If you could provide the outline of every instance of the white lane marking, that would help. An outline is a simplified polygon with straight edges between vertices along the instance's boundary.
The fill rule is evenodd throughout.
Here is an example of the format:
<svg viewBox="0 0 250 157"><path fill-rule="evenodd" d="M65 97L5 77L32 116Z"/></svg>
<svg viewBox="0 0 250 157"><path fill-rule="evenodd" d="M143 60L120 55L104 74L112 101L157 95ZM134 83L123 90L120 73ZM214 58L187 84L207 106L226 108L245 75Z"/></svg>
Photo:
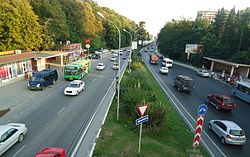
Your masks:
<svg viewBox="0 0 250 157"><path fill-rule="evenodd" d="M94 82L98 79L94 79L92 81Z"/></svg>
<svg viewBox="0 0 250 157"><path fill-rule="evenodd" d="M12 156L15 157L25 148L25 145L24 145Z"/></svg>
<svg viewBox="0 0 250 157"><path fill-rule="evenodd" d="M83 140L85 135L86 135L87 131L89 128L93 120L97 113L97 112L99 109L104 100L104 99L107 95L111 89L112 85L117 80L114 80L111 84L111 85L107 91L99 104L99 105L95 111L86 127L86 128L83 133L79 140L78 141L78 142L75 147L75 148L72 152L70 156L71 157L75 157L77 153L77 151L78 151Z"/></svg>
<svg viewBox="0 0 250 157"><path fill-rule="evenodd" d="M57 116L62 112L64 111L65 107L64 107L59 111L57 112Z"/></svg>
<svg viewBox="0 0 250 157"><path fill-rule="evenodd" d="M163 83L163 84L169 92L180 105L181 103L181 106L184 110L189 116L194 121L192 122L196 123L195 119L194 119L184 107L184 106L174 95L171 91L160 78L156 73L152 71L152 70L148 64L145 65L147 65L149 70L156 75L153 75L157 80ZM170 96L165 89L161 84L159 84L174 104L178 110L182 115L182 116L186 121L194 132L195 130L195 128L193 126L188 120L175 102L171 96L170 98ZM222 151L213 141L208 135L205 131L204 129L203 132L210 141L218 150L222 155L226 157L226 155ZM207 149L213 157L215 156L207 145L204 141L205 140L201 139L202 142Z"/></svg>

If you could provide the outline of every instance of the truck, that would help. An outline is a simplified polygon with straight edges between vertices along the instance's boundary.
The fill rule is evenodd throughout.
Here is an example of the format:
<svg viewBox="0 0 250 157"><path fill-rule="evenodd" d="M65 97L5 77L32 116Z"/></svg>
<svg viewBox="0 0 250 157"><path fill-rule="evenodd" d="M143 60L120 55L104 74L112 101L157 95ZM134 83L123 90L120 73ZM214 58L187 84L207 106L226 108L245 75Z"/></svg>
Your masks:
<svg viewBox="0 0 250 157"><path fill-rule="evenodd" d="M158 64L159 58L156 54L150 54L149 61L149 63L154 64Z"/></svg>

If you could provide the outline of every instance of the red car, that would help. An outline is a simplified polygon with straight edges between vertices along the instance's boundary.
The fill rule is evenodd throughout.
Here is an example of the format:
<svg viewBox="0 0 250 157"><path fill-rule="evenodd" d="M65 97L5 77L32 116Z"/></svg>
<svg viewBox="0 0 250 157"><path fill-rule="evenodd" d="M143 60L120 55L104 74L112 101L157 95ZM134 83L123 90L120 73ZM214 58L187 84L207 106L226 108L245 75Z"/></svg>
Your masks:
<svg viewBox="0 0 250 157"><path fill-rule="evenodd" d="M66 157L66 151L64 149L60 148L44 148L41 152L37 153L34 157Z"/></svg>
<svg viewBox="0 0 250 157"><path fill-rule="evenodd" d="M217 110L224 109L222 110L227 110L231 111L235 109L236 107L236 103L230 96L215 94L211 94L207 96L207 102L215 106Z"/></svg>

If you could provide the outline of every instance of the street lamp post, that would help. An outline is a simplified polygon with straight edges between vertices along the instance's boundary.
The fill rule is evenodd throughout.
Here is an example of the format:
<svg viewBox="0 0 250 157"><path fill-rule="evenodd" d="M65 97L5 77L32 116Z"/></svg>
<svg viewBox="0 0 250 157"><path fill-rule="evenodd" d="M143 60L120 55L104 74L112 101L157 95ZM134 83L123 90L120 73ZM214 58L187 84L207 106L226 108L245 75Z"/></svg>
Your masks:
<svg viewBox="0 0 250 157"><path fill-rule="evenodd" d="M117 121L119 121L119 114L120 98L120 56L121 40L121 35L119 27L112 21L111 21L102 14L99 12L97 12L97 14L106 20L111 23L117 28L119 35L119 42L118 47L119 45L118 52L118 71L117 86Z"/></svg>
<svg viewBox="0 0 250 157"><path fill-rule="evenodd" d="M132 34L128 31L125 29L122 30L130 35L131 42L130 43L130 47L129 60L129 71L130 69L131 60L132 46Z"/></svg>

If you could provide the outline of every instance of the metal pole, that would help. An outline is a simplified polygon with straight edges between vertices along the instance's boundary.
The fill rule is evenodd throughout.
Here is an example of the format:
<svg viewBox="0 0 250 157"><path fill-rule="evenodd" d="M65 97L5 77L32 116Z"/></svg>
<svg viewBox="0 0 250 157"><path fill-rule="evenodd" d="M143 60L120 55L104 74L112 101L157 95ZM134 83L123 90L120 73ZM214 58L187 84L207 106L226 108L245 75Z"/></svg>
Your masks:
<svg viewBox="0 0 250 157"><path fill-rule="evenodd" d="M142 127L142 122L140 125L140 132L139 137L139 141L138 154L140 156L141 145L141 141Z"/></svg>
<svg viewBox="0 0 250 157"><path fill-rule="evenodd" d="M117 29L119 34L119 42L118 46L119 44L118 53L118 77L117 82L118 80L117 85L117 121L119 121L119 114L120 98L120 66L121 68L120 63L120 56L121 40L121 35L119 27L112 21L111 21L108 19L103 15L99 12L97 12L98 15L105 19L109 22L113 24Z"/></svg>
<svg viewBox="0 0 250 157"><path fill-rule="evenodd" d="M128 31L125 29L122 30L126 32L130 35L131 42L130 43L130 50L131 50L129 54L129 64L128 62L129 69L130 71L130 66L131 62L130 64L131 59L132 47L132 34Z"/></svg>

